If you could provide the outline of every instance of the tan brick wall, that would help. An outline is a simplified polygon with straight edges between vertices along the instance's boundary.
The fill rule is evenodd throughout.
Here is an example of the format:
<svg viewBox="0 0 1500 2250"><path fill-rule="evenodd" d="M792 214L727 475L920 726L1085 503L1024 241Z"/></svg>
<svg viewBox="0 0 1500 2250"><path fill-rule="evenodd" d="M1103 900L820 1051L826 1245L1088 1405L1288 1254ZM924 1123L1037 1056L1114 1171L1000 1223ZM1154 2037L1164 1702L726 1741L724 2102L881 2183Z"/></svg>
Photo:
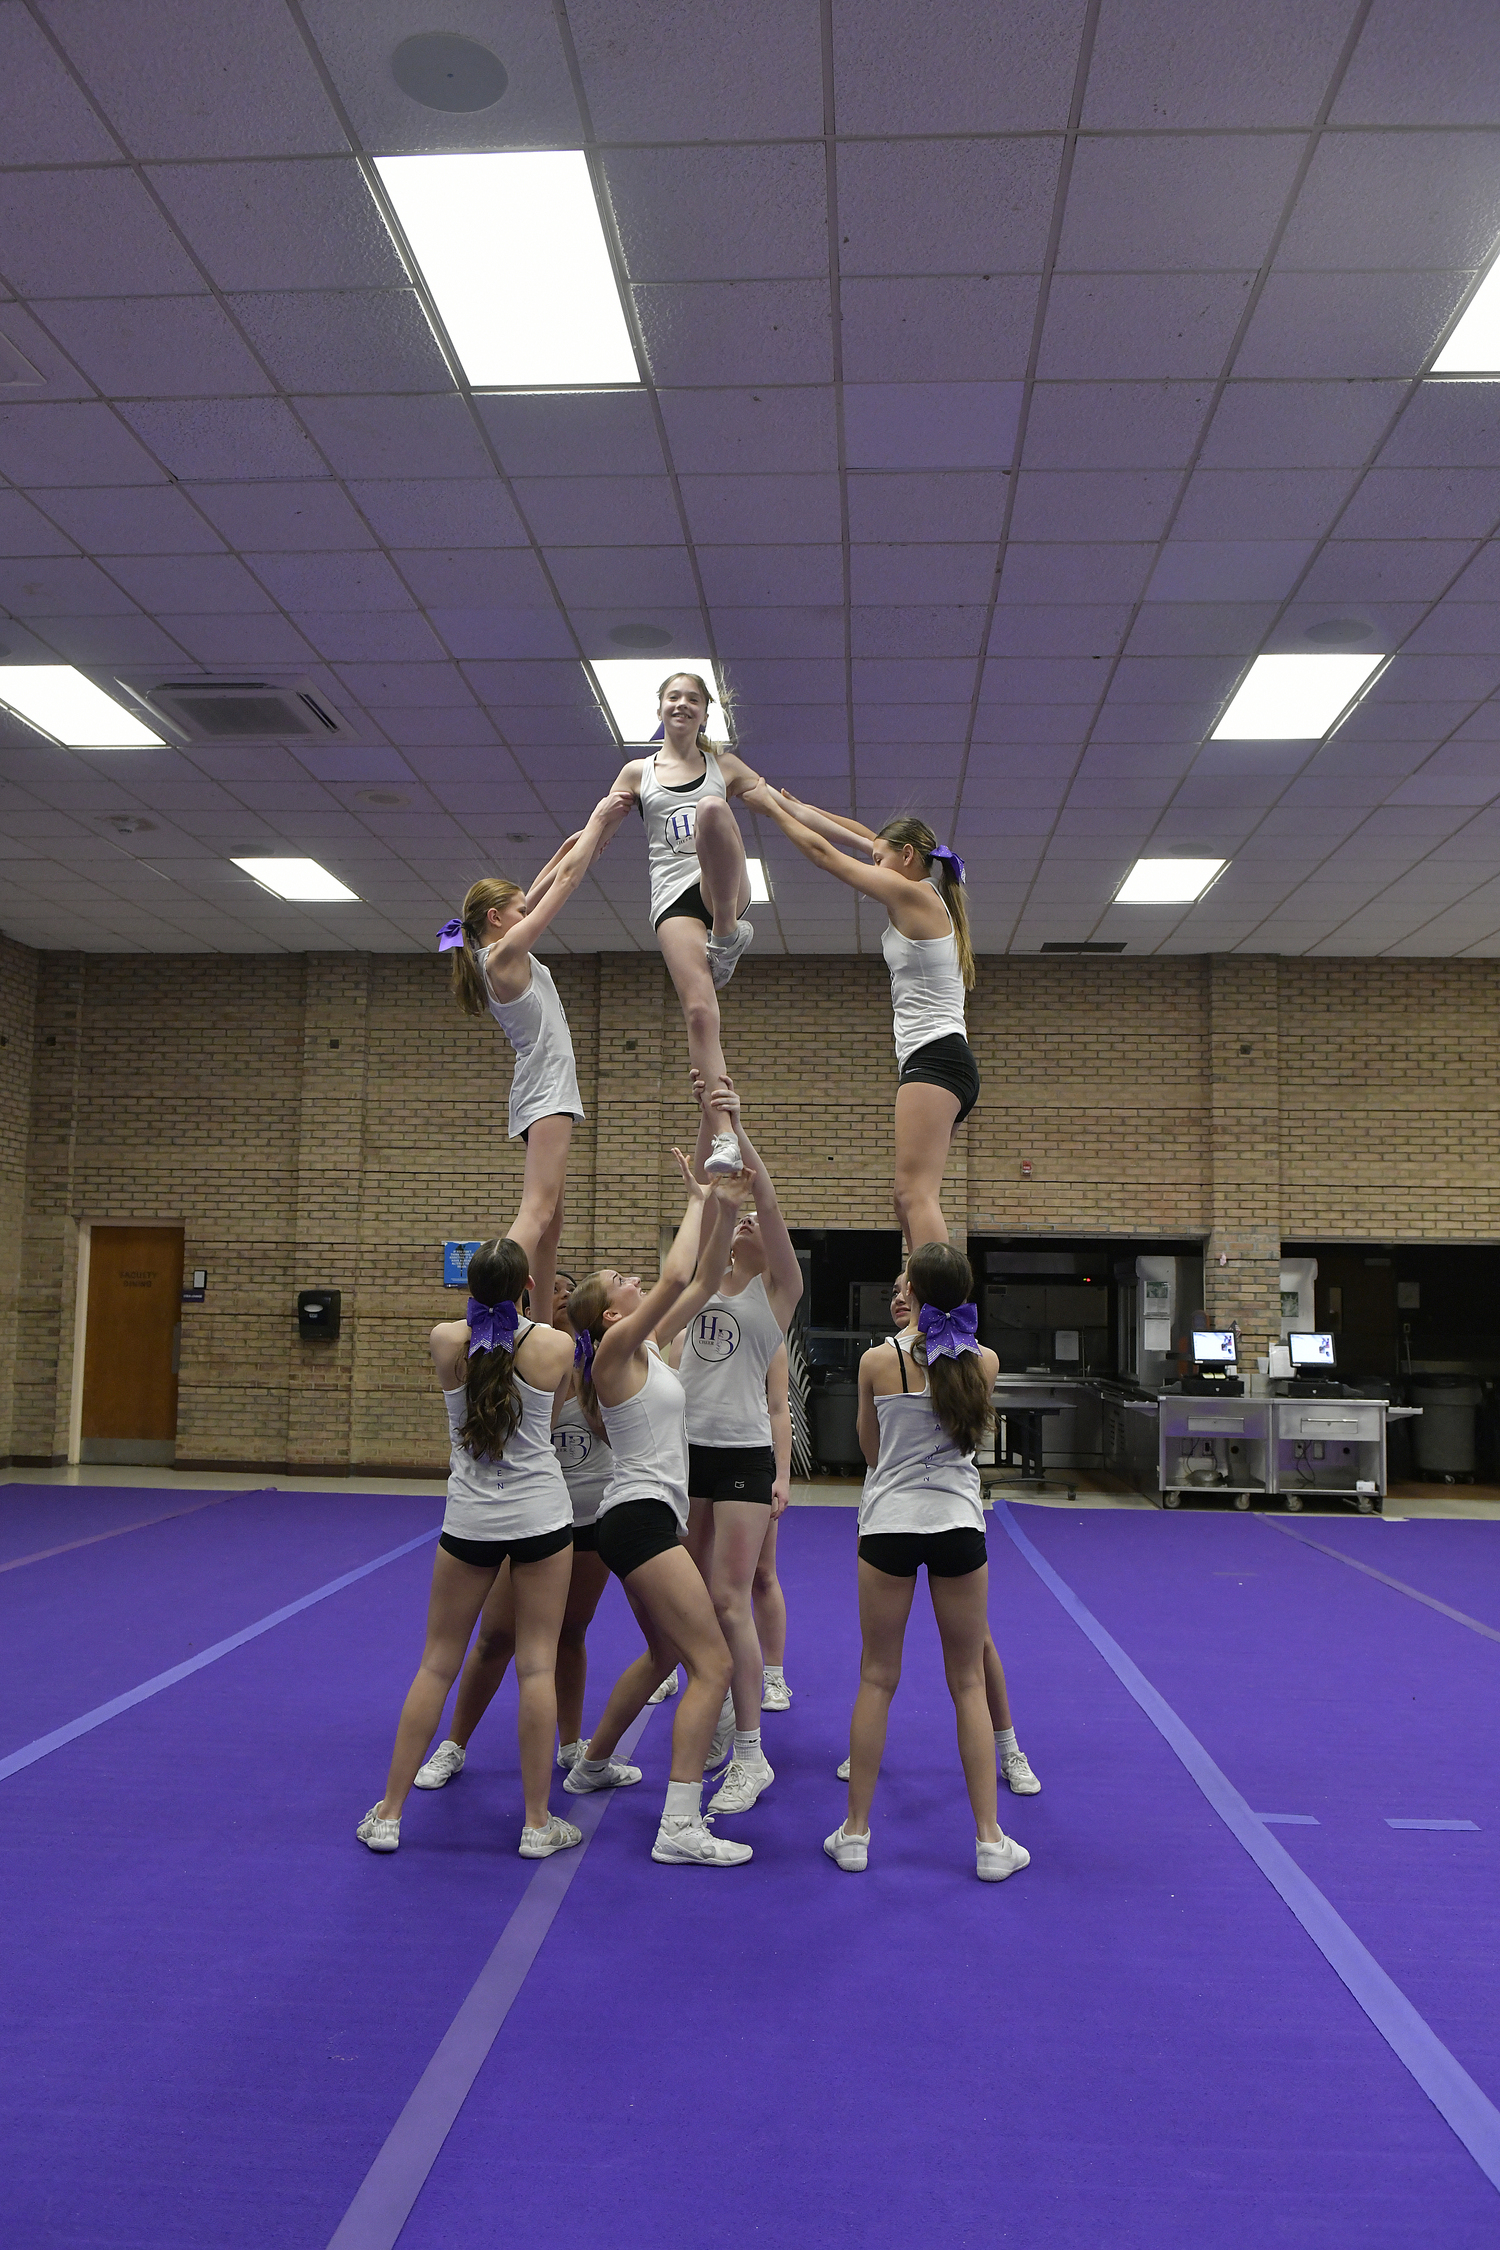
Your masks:
<svg viewBox="0 0 1500 2250"><path fill-rule="evenodd" d="M39 955L0 937L0 1458L6 1458L13 1448L12 1428L15 1387L34 1025Z"/></svg>
<svg viewBox="0 0 1500 2250"><path fill-rule="evenodd" d="M440 1243L502 1229L517 1205L524 1152L505 1133L510 1053L491 1024L459 1014L438 960L413 956L83 957L0 946L0 1184L14 1211L29 1069L29 1137L14 1358L14 1455L55 1458L67 1450L79 1223L153 1219L184 1225L186 1264L209 1269L207 1302L184 1307L179 1460L378 1468L437 1467L443 1454L424 1331L455 1308L440 1284ZM1211 1309L1260 1345L1273 1318L1280 1238L1500 1240L1498 967L1490 962L983 958L969 1018L985 1091L950 1160L946 1205L954 1231L1199 1236L1207 1242ZM792 1224L889 1226L890 1125L895 1079L887 980L878 957L751 958L723 996L725 1049ZM694 1133L681 1019L659 960L624 954L552 961L572 1027L588 1121L575 1135L562 1259L578 1271L606 1258L650 1273L679 1203L668 1147ZM295 1291L315 1284L343 1290L343 1330L337 1345L303 1345L295 1335Z"/></svg>

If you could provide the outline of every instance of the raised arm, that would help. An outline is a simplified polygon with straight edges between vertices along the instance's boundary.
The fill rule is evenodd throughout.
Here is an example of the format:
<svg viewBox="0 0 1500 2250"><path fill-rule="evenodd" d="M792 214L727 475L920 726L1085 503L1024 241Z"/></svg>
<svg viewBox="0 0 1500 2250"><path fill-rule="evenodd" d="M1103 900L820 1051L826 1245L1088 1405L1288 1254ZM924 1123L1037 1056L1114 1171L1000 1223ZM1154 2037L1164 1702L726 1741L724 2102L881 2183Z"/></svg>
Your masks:
<svg viewBox="0 0 1500 2250"><path fill-rule="evenodd" d="M663 1262L659 1279L632 1312L607 1327L595 1353L595 1370L619 1365L649 1340L692 1280L698 1256L705 1203L709 1192L705 1185L693 1179L685 1155L674 1147L673 1154L681 1170L688 1189L687 1205L675 1238Z"/></svg>
<svg viewBox="0 0 1500 2250"><path fill-rule="evenodd" d="M745 1172L714 1182L706 1200L701 1244L695 1272L672 1309L672 1327L687 1327L722 1283L728 1267L734 1226L750 1188L749 1175Z"/></svg>
<svg viewBox="0 0 1500 2250"><path fill-rule="evenodd" d="M527 895L527 910L522 919L501 939L491 962L497 968L520 960L527 954L581 882L597 853L604 847L629 808L630 799L612 793L598 803L583 830L560 850L541 872Z"/></svg>
<svg viewBox="0 0 1500 2250"><path fill-rule="evenodd" d="M767 1256L766 1291L774 1315L785 1334L804 1289L804 1278L769 1172L744 1130L740 1102L730 1078L706 1105L701 1077L694 1072L694 1085L704 1112L698 1147L705 1153L715 1131L727 1129L738 1136ZM714 1123L715 1112L723 1116L723 1125Z"/></svg>
<svg viewBox="0 0 1500 2250"><path fill-rule="evenodd" d="M803 824L828 840L847 848L850 841L867 846L876 841L876 833L849 815L832 814L801 800L790 790L773 788L764 782L760 791L754 793L752 810L769 812L772 808L762 799L775 797Z"/></svg>
<svg viewBox="0 0 1500 2250"><path fill-rule="evenodd" d="M779 795L768 791L763 799L757 797L756 810L765 810L805 857L856 890L880 901L889 912L904 908L909 914L913 901L914 884L898 872L849 855L799 819ZM851 832L846 841L853 845L857 840ZM946 916L940 918L946 928Z"/></svg>

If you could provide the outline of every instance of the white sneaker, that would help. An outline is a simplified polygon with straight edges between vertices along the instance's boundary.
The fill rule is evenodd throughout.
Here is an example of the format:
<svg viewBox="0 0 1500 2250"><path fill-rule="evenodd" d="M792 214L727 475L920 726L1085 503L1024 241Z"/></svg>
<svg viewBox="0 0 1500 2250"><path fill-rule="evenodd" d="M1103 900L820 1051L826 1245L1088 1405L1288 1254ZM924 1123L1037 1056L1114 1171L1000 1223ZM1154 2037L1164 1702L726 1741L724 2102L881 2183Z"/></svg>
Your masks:
<svg viewBox="0 0 1500 2250"><path fill-rule="evenodd" d="M762 1710L783 1711L789 1709L792 1698L792 1692L783 1679L773 1681L768 1679L763 1682Z"/></svg>
<svg viewBox="0 0 1500 2250"><path fill-rule="evenodd" d="M732 1747L735 1729L735 1716L732 1695L726 1695L708 1753L705 1760L704 1771L708 1772L719 1767L729 1755Z"/></svg>
<svg viewBox="0 0 1500 2250"><path fill-rule="evenodd" d="M707 1815L693 1820L663 1818L651 1855L656 1862L710 1866L731 1866L743 1864L753 1856L751 1847L716 1837L707 1824Z"/></svg>
<svg viewBox="0 0 1500 2250"><path fill-rule="evenodd" d="M642 1769L611 1757L602 1762L602 1771L590 1770L587 1761L587 1744L583 1744L579 1757L566 1774L563 1784L565 1793L580 1794L633 1785L642 1780Z"/></svg>
<svg viewBox="0 0 1500 2250"><path fill-rule="evenodd" d="M1001 1881L1030 1865L1030 1853L1011 1837L1003 1836L998 1842L976 1841L977 1871L980 1880L993 1882Z"/></svg>
<svg viewBox="0 0 1500 2250"><path fill-rule="evenodd" d="M374 1853L394 1853L399 1847L400 1818L391 1819L380 1816L377 1803L367 1814L356 1829L357 1838Z"/></svg>
<svg viewBox="0 0 1500 2250"><path fill-rule="evenodd" d="M1000 1773L1012 1793L1023 1795L1034 1795L1040 1793L1041 1785L1034 1773L1024 1752L1019 1750L1003 1755L1000 1761Z"/></svg>
<svg viewBox="0 0 1500 2250"><path fill-rule="evenodd" d="M842 1823L839 1828L824 1841L823 1850L844 1871L853 1872L866 1871L868 1862L869 1831L862 1836L850 1836Z"/></svg>
<svg viewBox="0 0 1500 2250"><path fill-rule="evenodd" d="M661 1682L648 1698L648 1704L657 1705L678 1694L680 1684L678 1671L675 1667L665 1680Z"/></svg>
<svg viewBox="0 0 1500 2250"><path fill-rule="evenodd" d="M762 1756L759 1760L732 1759L726 1770L720 1787L706 1809L712 1815L727 1815L748 1811L774 1779L774 1772L767 1760Z"/></svg>
<svg viewBox="0 0 1500 2250"><path fill-rule="evenodd" d="M467 1750L449 1738L442 1742L434 1753L419 1769L414 1778L414 1786L426 1790L435 1790L443 1787L463 1769Z"/></svg>
<svg viewBox="0 0 1500 2250"><path fill-rule="evenodd" d="M726 1132L715 1135L704 1163L704 1173L709 1179L733 1177L744 1169L742 1152L736 1135Z"/></svg>
<svg viewBox="0 0 1500 2250"><path fill-rule="evenodd" d="M747 919L739 919L733 938L720 942L710 932L707 942L707 955L713 983L716 989L722 989L732 978L739 960L752 942L755 934L754 925Z"/></svg>
<svg viewBox="0 0 1500 2250"><path fill-rule="evenodd" d="M836 1770L836 1776L840 1781L847 1782L850 1777L851 1758L847 1756Z"/></svg>
<svg viewBox="0 0 1500 2250"><path fill-rule="evenodd" d="M559 1742L555 1763L558 1769L565 1772L571 1769L583 1751L583 1744L581 1740L566 1744Z"/></svg>
<svg viewBox="0 0 1500 2250"><path fill-rule="evenodd" d="M550 1856L556 1852L578 1846L582 1840L582 1832L578 1827L552 1813L543 1828L523 1826L518 1849L520 1856L540 1859Z"/></svg>

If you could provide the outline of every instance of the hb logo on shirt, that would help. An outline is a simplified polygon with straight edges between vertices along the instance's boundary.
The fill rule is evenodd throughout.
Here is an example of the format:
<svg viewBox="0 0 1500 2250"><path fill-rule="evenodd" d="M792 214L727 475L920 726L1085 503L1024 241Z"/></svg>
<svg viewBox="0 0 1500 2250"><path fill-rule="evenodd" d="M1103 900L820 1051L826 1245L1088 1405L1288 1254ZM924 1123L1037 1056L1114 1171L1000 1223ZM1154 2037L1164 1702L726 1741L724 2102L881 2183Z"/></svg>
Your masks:
<svg viewBox="0 0 1500 2250"><path fill-rule="evenodd" d="M664 836L671 850L679 856L696 854L696 848L694 831L695 823L694 809L685 807L674 811L667 816L664 823Z"/></svg>
<svg viewBox="0 0 1500 2250"><path fill-rule="evenodd" d="M696 1356L707 1362L723 1362L733 1355L740 1340L739 1326L733 1316L721 1308L710 1308L700 1313L691 1330L692 1347Z"/></svg>
<svg viewBox="0 0 1500 2250"><path fill-rule="evenodd" d="M559 1464L565 1471L570 1468L577 1470L585 1464L593 1449L594 1440L591 1432L570 1427L563 1427L552 1431L552 1442Z"/></svg>

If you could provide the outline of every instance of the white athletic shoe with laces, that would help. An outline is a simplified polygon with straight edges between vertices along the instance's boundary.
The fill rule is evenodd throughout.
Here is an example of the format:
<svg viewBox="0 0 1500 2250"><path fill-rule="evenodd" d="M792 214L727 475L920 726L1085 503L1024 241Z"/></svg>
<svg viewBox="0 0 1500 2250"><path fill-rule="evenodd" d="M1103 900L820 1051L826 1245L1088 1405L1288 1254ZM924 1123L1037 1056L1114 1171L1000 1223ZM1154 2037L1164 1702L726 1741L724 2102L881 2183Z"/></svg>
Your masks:
<svg viewBox="0 0 1500 2250"><path fill-rule="evenodd" d="M992 1882L1001 1881L1030 1865L1030 1853L1011 1837L1003 1836L995 1843L976 1839L976 1860L979 1879Z"/></svg>
<svg viewBox="0 0 1500 2250"><path fill-rule="evenodd" d="M602 1762L602 1771L592 1770L587 1756L588 1746L585 1742L578 1757L565 1776L563 1787L566 1793L581 1794L637 1784L642 1778L642 1769L612 1757Z"/></svg>
<svg viewBox="0 0 1500 2250"><path fill-rule="evenodd" d="M762 1710L783 1711L789 1709L792 1698L792 1692L783 1679L775 1680L766 1679L763 1683Z"/></svg>
<svg viewBox="0 0 1500 2250"><path fill-rule="evenodd" d="M566 1773L583 1753L583 1744L580 1740L567 1744L559 1743L555 1761L556 1767Z"/></svg>
<svg viewBox="0 0 1500 2250"><path fill-rule="evenodd" d="M1002 1755L1000 1762L1000 1774L1013 1794L1034 1795L1041 1792L1041 1783L1034 1773L1024 1752L1019 1750Z"/></svg>
<svg viewBox="0 0 1500 2250"><path fill-rule="evenodd" d="M707 957L713 983L716 989L721 989L731 980L740 959L754 939L755 931L753 923L747 919L738 919L734 936L719 942L710 931L707 941Z"/></svg>
<svg viewBox="0 0 1500 2250"><path fill-rule="evenodd" d="M836 1770L836 1776L840 1781L847 1782L850 1777L850 1770L851 1760L847 1755Z"/></svg>
<svg viewBox="0 0 1500 2250"><path fill-rule="evenodd" d="M414 1778L414 1786L426 1790L435 1790L443 1787L464 1768L466 1749L450 1738L441 1743L431 1756L419 1769Z"/></svg>
<svg viewBox="0 0 1500 2250"><path fill-rule="evenodd" d="M657 1705L678 1694L680 1682L678 1671L674 1668L665 1680L661 1682L648 1698L648 1704Z"/></svg>
<svg viewBox="0 0 1500 2250"><path fill-rule="evenodd" d="M735 1730L735 1716L732 1695L727 1695L720 1714L704 1767L706 1773L719 1767L729 1755L732 1747Z"/></svg>
<svg viewBox="0 0 1500 2250"><path fill-rule="evenodd" d="M656 1862L719 1867L741 1865L753 1857L751 1847L714 1836L708 1824L710 1816L700 1815L696 1820L662 1818L651 1856Z"/></svg>
<svg viewBox="0 0 1500 2250"><path fill-rule="evenodd" d="M703 1167L705 1176L711 1179L733 1177L744 1169L742 1152L737 1137L732 1133L724 1132L715 1135Z"/></svg>
<svg viewBox="0 0 1500 2250"><path fill-rule="evenodd" d="M768 1761L763 1757L757 1760L732 1759L725 1772L720 1786L707 1808L710 1815L727 1815L748 1811L774 1779L774 1772Z"/></svg>
<svg viewBox="0 0 1500 2250"><path fill-rule="evenodd" d="M824 1841L823 1850L843 1871L858 1872L867 1870L870 1837L868 1830L863 1836L849 1835L841 1822L840 1827Z"/></svg>
<svg viewBox="0 0 1500 2250"><path fill-rule="evenodd" d="M552 1813L543 1828L523 1826L518 1850L520 1855L538 1859L548 1857L558 1851L575 1847L582 1842L582 1832L578 1827Z"/></svg>
<svg viewBox="0 0 1500 2250"><path fill-rule="evenodd" d="M391 1819L380 1816L378 1804L367 1813L356 1829L357 1838L374 1853L394 1853L399 1847L400 1818Z"/></svg>

